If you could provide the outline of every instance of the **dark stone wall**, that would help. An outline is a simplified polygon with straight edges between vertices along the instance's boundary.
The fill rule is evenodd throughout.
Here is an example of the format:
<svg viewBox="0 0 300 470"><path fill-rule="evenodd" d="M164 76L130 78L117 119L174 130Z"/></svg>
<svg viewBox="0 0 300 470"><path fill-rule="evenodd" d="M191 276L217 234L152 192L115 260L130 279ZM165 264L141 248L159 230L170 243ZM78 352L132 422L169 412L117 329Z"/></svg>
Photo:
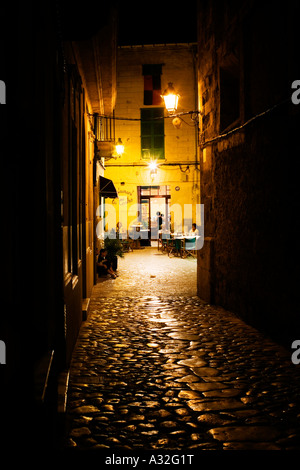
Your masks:
<svg viewBox="0 0 300 470"><path fill-rule="evenodd" d="M221 2L207 1L199 11L198 63L200 103L202 112L201 129L201 202L205 207L205 241L203 250L198 254L198 294L207 301L224 306L277 340L288 345L299 335L299 315L297 311L298 265L298 232L299 196L296 167L300 152L299 138L300 122L300 109L291 102L291 85L294 80L299 79L296 43L293 33L299 5L294 2L277 2L273 7L259 2L240 2L236 8L230 8L231 2ZM235 107L239 107L239 114L231 114L229 95Z"/></svg>
<svg viewBox="0 0 300 470"><path fill-rule="evenodd" d="M272 114L260 118L260 122L248 128L245 132L245 143L221 152L216 151L214 155L216 161L214 171L214 216L215 220L214 297L215 302L235 311L247 321L263 329L270 334L283 338L294 337L298 315L297 308L297 284L298 276L297 267L298 245L297 216L299 212L298 192L295 174L295 156L296 147L291 148L290 133L296 134L296 119L288 114L286 105Z"/></svg>

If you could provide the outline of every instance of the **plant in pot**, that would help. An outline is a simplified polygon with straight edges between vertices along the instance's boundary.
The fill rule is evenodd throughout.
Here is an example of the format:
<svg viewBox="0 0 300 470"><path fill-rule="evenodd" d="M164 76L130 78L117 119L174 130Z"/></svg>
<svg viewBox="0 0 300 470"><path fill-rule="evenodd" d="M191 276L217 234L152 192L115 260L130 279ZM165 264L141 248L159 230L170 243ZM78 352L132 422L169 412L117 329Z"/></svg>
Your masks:
<svg viewBox="0 0 300 470"><path fill-rule="evenodd" d="M118 238L114 239L110 238L106 238L104 242L104 246L107 251L107 257L110 261L112 263L112 267L114 271L116 271L118 266L118 256L123 258L124 257L123 248L121 242Z"/></svg>

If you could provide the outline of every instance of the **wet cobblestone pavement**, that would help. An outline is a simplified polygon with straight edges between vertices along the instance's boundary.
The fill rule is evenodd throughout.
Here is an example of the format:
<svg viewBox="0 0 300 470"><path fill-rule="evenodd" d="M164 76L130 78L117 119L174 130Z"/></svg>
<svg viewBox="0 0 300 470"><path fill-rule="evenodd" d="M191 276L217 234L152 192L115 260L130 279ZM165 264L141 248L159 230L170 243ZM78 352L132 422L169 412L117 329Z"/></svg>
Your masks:
<svg viewBox="0 0 300 470"><path fill-rule="evenodd" d="M88 319L83 324L71 364L68 394L66 449L138 452L142 450L162 451L241 450L300 450L300 366L292 365L290 352L270 340L229 312L206 304L196 296L196 262L191 259L169 258L154 249L145 249L126 254L124 259L119 260L119 276L116 280L102 279L94 288Z"/></svg>

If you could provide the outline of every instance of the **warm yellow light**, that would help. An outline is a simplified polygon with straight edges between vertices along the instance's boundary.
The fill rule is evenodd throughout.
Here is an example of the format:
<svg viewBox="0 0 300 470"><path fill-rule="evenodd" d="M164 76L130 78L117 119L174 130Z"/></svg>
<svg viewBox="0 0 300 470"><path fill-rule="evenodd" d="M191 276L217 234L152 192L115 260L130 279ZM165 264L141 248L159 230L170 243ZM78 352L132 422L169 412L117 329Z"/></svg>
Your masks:
<svg viewBox="0 0 300 470"><path fill-rule="evenodd" d="M178 105L179 96L176 92L171 82L169 82L167 88L164 92L162 96L164 100L167 111L172 114L176 112Z"/></svg>
<svg viewBox="0 0 300 470"><path fill-rule="evenodd" d="M121 138L119 138L117 143L116 146L116 151L119 156L121 156L124 152L124 146L122 142Z"/></svg>
<svg viewBox="0 0 300 470"><path fill-rule="evenodd" d="M148 165L148 166L151 171L155 171L157 168L157 162L155 161L150 161Z"/></svg>

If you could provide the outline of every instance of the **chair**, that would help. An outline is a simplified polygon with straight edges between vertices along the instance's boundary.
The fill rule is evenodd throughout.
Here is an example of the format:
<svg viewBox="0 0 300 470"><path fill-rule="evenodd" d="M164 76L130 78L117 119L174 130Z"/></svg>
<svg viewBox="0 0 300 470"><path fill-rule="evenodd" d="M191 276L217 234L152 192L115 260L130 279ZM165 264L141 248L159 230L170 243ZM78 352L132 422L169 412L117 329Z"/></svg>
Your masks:
<svg viewBox="0 0 300 470"><path fill-rule="evenodd" d="M170 239L172 240L168 240L168 247L167 245L168 255L169 257L174 253L178 256L182 257L182 239Z"/></svg>
<svg viewBox="0 0 300 470"><path fill-rule="evenodd" d="M158 236L158 251L161 249L162 252L168 251L168 241L170 238L170 234L169 232L159 231Z"/></svg>
<svg viewBox="0 0 300 470"><path fill-rule="evenodd" d="M193 238L184 239L183 257L185 258L190 255L195 258L196 258L196 252L195 254L196 248L196 238L197 237Z"/></svg>
<svg viewBox="0 0 300 470"><path fill-rule="evenodd" d="M124 240L120 240L122 245L123 252L129 252L130 250L133 251L132 240L126 239L122 239Z"/></svg>
<svg viewBox="0 0 300 470"><path fill-rule="evenodd" d="M162 249L160 250L163 252L168 252L168 242L170 239L170 234L165 232L161 232L159 233L158 244L158 250Z"/></svg>
<svg viewBox="0 0 300 470"><path fill-rule="evenodd" d="M168 250L168 239L163 238L161 242L162 246L162 252L167 252Z"/></svg>

